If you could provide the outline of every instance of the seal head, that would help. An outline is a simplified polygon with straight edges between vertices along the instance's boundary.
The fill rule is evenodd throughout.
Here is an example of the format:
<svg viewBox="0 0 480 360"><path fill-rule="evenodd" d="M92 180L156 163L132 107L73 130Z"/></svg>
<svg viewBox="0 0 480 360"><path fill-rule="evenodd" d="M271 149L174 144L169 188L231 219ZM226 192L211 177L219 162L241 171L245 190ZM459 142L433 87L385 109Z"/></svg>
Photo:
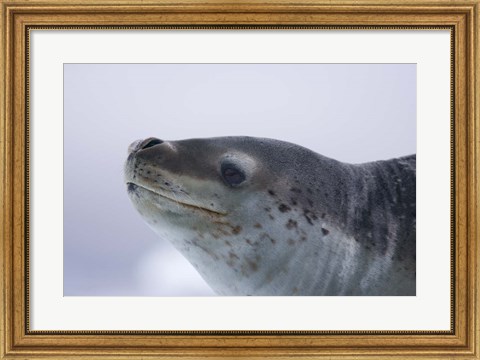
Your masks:
<svg viewBox="0 0 480 360"><path fill-rule="evenodd" d="M320 155L300 146L272 139L245 137L220 137L215 138L168 141L153 138L137 141L130 146L125 168L125 180L131 201L148 225L161 237L169 240L189 260L215 292L221 295L415 295L415 156L358 165L346 164Z"/></svg>

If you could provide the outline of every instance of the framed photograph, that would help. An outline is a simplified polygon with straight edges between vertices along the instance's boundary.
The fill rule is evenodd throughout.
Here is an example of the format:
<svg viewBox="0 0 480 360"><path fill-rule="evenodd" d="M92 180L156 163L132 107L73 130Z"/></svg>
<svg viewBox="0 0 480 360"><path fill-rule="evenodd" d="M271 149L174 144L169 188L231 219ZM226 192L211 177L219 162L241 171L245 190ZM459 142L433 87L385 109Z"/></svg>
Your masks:
<svg viewBox="0 0 480 360"><path fill-rule="evenodd" d="M414 4L386 1L233 2L143 1L0 1L2 8L2 40L1 155L2 245L1 358L168 358L172 357L319 358L479 358L478 308L478 87L478 0L452 3L419 1Z"/></svg>

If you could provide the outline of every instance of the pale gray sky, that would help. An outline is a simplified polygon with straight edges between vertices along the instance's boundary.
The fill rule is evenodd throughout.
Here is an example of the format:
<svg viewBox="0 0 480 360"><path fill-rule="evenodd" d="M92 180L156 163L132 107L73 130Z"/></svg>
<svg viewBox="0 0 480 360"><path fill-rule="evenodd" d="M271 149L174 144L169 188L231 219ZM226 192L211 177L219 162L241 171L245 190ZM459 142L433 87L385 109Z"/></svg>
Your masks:
<svg viewBox="0 0 480 360"><path fill-rule="evenodd" d="M211 291L187 261L164 239L159 239L143 222L131 205L125 190L122 171L128 145L134 140L153 136L168 140L229 135L245 135L275 138L296 143L341 161L357 163L408 155L416 152L416 64L64 64L64 295L163 296L212 295Z"/></svg>

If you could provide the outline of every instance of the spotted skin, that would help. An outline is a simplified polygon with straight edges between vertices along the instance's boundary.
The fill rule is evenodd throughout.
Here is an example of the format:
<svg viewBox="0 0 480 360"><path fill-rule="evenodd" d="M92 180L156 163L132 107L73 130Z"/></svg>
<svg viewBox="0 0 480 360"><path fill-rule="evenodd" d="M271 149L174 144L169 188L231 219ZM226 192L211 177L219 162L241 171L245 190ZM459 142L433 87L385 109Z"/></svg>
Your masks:
<svg viewBox="0 0 480 360"><path fill-rule="evenodd" d="M245 137L222 137L216 138L167 141L151 138L134 142L130 147L125 167L125 180L129 196L135 208L150 227L163 238L168 239L194 266L216 293L226 295L416 295L416 155L362 164L346 164L320 155L300 146L272 139ZM229 174L222 173L226 167Z"/></svg>

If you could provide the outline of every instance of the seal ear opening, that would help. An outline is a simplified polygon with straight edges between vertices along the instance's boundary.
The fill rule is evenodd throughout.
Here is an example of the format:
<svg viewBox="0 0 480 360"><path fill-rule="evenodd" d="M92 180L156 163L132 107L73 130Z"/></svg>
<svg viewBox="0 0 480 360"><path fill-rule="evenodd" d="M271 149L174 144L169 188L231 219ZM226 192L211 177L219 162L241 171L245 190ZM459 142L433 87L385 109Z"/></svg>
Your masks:
<svg viewBox="0 0 480 360"><path fill-rule="evenodd" d="M240 169L237 165L230 162L224 162L221 166L221 174L223 179L226 184L232 187L236 187L242 184L246 179L245 173Z"/></svg>

